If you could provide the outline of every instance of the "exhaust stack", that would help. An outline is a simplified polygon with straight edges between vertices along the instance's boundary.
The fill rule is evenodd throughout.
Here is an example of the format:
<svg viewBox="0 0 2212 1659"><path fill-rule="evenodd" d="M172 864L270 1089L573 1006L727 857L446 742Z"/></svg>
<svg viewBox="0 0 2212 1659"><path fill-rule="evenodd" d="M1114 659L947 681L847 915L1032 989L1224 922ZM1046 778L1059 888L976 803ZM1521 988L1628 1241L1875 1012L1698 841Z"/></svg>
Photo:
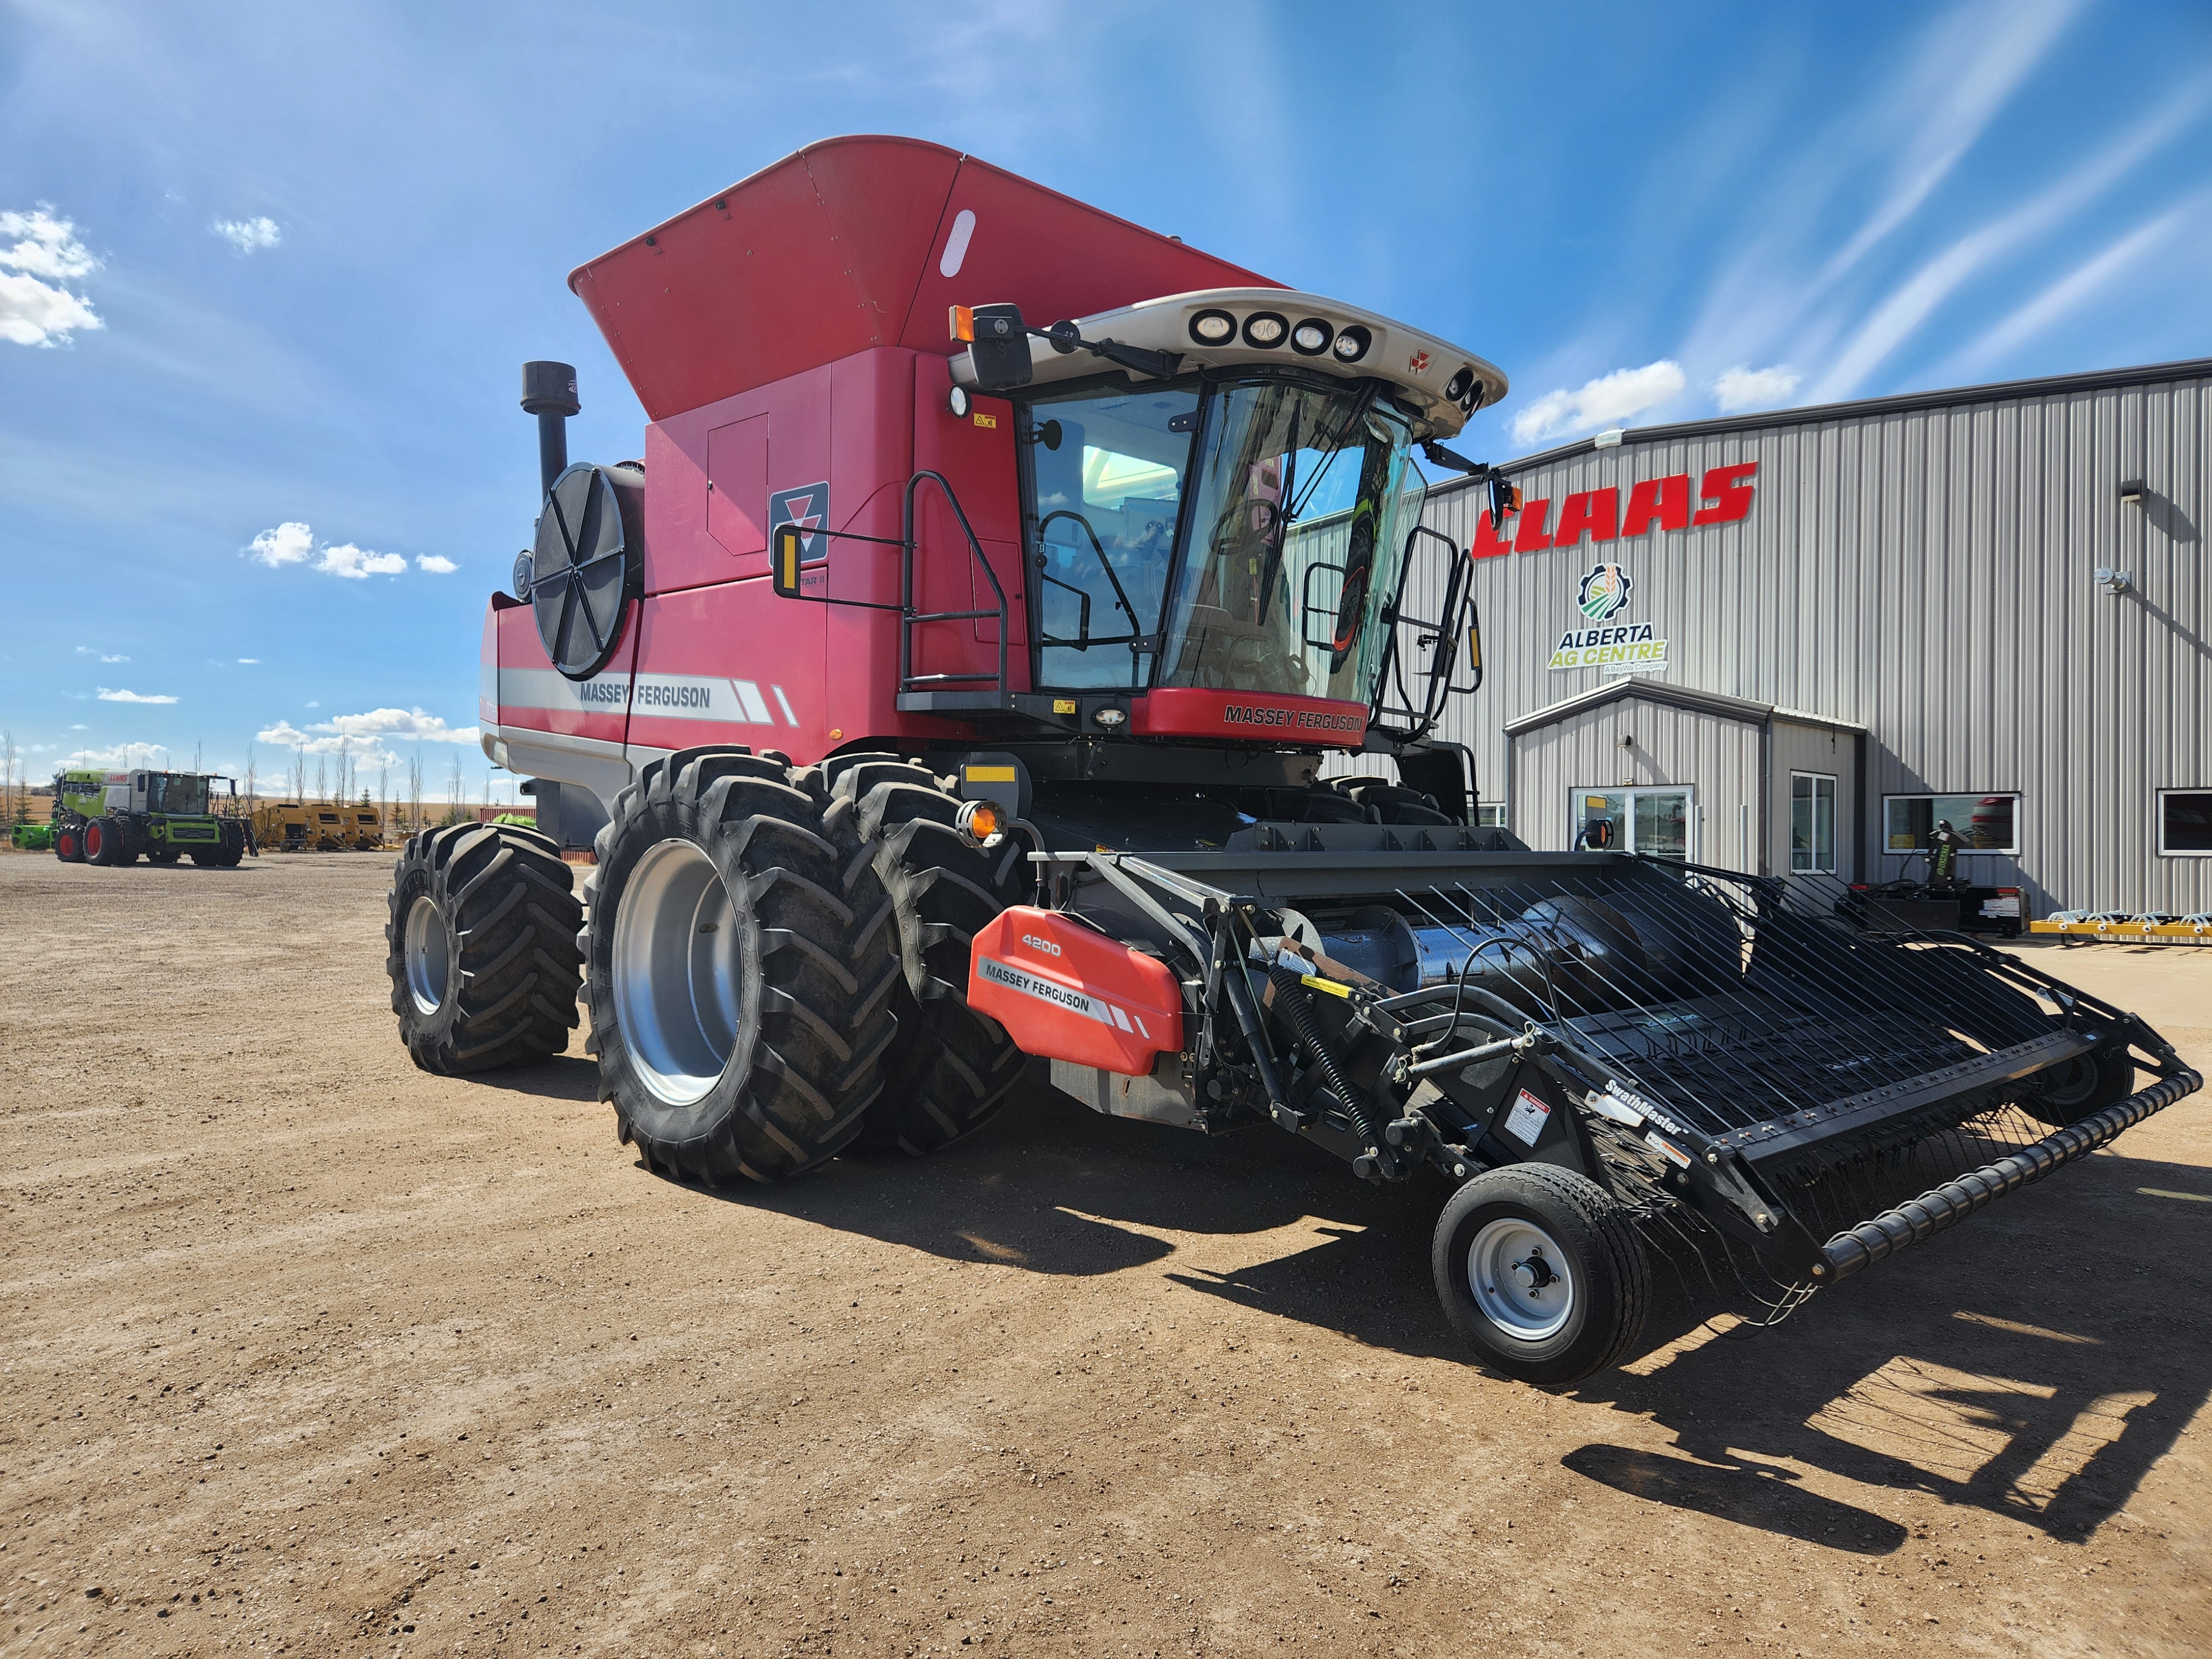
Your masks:
<svg viewBox="0 0 2212 1659"><path fill-rule="evenodd" d="M532 361L523 364L522 410L537 416L538 427L542 500L550 494L553 485L568 465L564 421L580 412L574 368L568 364L548 361Z"/></svg>

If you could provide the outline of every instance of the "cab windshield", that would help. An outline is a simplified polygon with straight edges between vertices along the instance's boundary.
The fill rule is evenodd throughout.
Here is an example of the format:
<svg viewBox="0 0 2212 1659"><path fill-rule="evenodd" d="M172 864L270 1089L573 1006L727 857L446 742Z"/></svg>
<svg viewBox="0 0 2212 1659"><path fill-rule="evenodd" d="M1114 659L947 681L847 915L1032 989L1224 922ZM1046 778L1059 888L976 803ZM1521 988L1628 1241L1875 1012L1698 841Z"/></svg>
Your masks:
<svg viewBox="0 0 2212 1659"><path fill-rule="evenodd" d="M1410 429L1371 386L1265 378L1219 388L1211 400L1194 471L1186 544L1165 627L1158 684L1370 700L1386 637L1381 613L1395 593L1405 537L1420 507L1418 474L1408 491Z"/></svg>
<svg viewBox="0 0 2212 1659"><path fill-rule="evenodd" d="M1374 386L1313 377L1253 376L1238 380L1067 393L1030 404L1024 430L1033 490L1039 685L1093 690L1179 686L1370 701L1386 634L1380 613L1395 592L1405 538L1419 514L1422 486L1407 463L1411 431Z"/></svg>
<svg viewBox="0 0 2212 1659"><path fill-rule="evenodd" d="M204 777L174 775L153 775L148 780L149 811L180 816L205 814L208 811L209 781Z"/></svg>

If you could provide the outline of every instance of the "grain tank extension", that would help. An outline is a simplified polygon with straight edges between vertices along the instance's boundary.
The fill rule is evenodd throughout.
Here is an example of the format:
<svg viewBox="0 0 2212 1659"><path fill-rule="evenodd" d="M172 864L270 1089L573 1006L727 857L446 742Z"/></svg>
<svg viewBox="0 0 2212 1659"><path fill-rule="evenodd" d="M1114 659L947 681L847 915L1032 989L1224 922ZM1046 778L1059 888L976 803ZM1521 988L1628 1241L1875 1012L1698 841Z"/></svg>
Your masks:
<svg viewBox="0 0 2212 1659"><path fill-rule="evenodd" d="M1421 523L1425 465L1487 480L1495 515L1511 503L1504 481L1446 447L1507 382L1482 356L1357 305L1297 291L943 148L890 137L817 143L581 266L570 277L650 416L636 459L569 463L562 424L585 394L564 364L526 367L544 486L532 544L483 623L480 719L490 757L604 812L584 920L555 842L519 826L462 825L416 835L397 864L387 959L403 1039L427 1070L465 1073L560 1052L586 1001L603 1095L651 1168L714 1185L785 1180L850 1149L929 1154L980 1129L1036 1055L1059 1089L1100 1111L1213 1133L1268 1127L1307 1139L1355 1177L1412 1195L1448 1185L1431 1263L1446 1316L1486 1364L1534 1382L1567 1382L1617 1361L1637 1342L1657 1251L1695 1259L1763 1320L2104 1144L2201 1083L2143 1023L1962 935L1877 929L1837 890L1605 851L1536 852L1477 820L1468 755L1436 735L1448 699L1479 694L1482 658L1462 550Z"/></svg>

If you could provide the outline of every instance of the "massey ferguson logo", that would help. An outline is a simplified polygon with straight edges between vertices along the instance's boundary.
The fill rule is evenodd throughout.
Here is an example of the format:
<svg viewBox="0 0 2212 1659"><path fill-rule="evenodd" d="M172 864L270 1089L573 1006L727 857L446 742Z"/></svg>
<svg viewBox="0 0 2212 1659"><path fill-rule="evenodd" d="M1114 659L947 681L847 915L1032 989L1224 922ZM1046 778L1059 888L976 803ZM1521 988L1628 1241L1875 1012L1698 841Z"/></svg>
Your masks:
<svg viewBox="0 0 2212 1659"><path fill-rule="evenodd" d="M1431 354L1424 350L1413 353L1408 358L1408 372L1416 375L1425 374L1431 364Z"/></svg>
<svg viewBox="0 0 2212 1659"><path fill-rule="evenodd" d="M1062 955L1062 948L1057 944L1048 939L1024 933L1021 938L1022 944L1057 958Z"/></svg>
<svg viewBox="0 0 2212 1659"><path fill-rule="evenodd" d="M830 514L830 485L825 482L774 492L769 498L769 531L771 548L776 529L786 523L797 524L805 534L802 542L802 562L813 562L827 557L826 538L819 532L825 527Z"/></svg>

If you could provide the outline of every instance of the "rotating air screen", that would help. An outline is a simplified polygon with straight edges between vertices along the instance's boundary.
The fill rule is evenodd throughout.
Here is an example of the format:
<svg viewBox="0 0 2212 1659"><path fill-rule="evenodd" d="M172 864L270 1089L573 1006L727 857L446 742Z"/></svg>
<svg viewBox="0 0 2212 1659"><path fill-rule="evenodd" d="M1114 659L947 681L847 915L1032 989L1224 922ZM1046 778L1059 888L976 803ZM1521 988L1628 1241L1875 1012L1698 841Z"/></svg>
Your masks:
<svg viewBox="0 0 2212 1659"><path fill-rule="evenodd" d="M626 488L605 467L580 464L569 467L556 481L540 518L532 560L531 599L540 637L550 663L574 681L589 678L605 666L620 635L624 606L639 583L641 546L626 525L624 495L642 495L635 485Z"/></svg>

